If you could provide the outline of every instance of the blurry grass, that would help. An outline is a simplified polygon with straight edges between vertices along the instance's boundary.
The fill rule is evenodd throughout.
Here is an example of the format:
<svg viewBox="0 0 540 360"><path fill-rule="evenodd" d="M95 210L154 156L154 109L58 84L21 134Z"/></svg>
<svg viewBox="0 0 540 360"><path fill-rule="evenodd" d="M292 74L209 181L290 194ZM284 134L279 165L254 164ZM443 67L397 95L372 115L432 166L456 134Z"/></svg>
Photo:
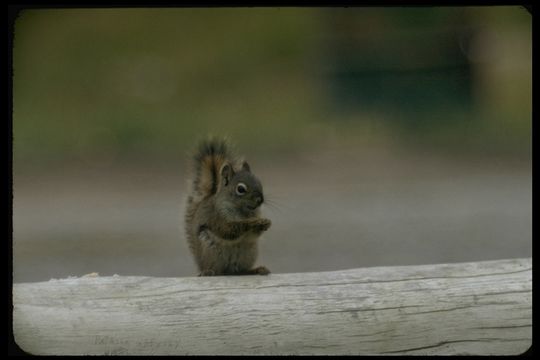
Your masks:
<svg viewBox="0 0 540 360"><path fill-rule="evenodd" d="M506 62L520 66L487 66L486 89L482 89L479 104L480 110L465 114L447 109L415 123L401 121L399 111L361 112L351 115L336 114L330 109L323 75L319 72L323 62L318 42L325 34L320 15L326 10L314 8L256 8L252 9L77 9L25 10L16 22L14 48L14 108L13 117L15 166L29 167L88 158L125 159L179 159L200 138L210 133L229 135L239 146L263 153L297 150L331 141L350 143L396 143L447 152L461 152L467 155L497 152L524 157L530 156L532 65L528 59L512 59L512 52L504 51ZM466 8L463 12L483 26L497 26L515 28L530 37L530 19L515 9ZM445 15L443 10L410 9L402 10L370 9L370 15L395 25L412 24L430 14L437 13L432 22ZM517 50L513 56L523 56Z"/></svg>
<svg viewBox="0 0 540 360"><path fill-rule="evenodd" d="M300 116L313 94L306 93L306 81L300 77L305 59L297 55L308 45L298 36L286 36L291 32L299 35L308 31L305 19L311 18L305 11L252 11L238 10L230 17L231 10L182 9L178 10L42 10L25 12L17 22L14 58L14 119L15 155L17 159L89 155L92 151L125 153L152 150L165 153L209 132L226 133L255 142L264 133L262 143L281 142L310 115ZM274 22L277 14L280 21ZM266 31L269 26L275 31Z"/></svg>

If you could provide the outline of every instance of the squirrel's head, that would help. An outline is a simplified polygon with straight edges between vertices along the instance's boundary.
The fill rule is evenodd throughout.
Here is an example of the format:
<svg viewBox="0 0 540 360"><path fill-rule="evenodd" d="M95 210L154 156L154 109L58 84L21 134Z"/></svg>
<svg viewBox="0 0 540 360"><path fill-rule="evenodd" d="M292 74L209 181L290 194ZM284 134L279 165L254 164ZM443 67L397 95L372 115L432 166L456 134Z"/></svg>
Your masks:
<svg viewBox="0 0 540 360"><path fill-rule="evenodd" d="M244 215L248 216L257 210L264 201L263 190L260 181L252 174L248 163L244 161L240 170L235 171L230 163L225 163L220 170L220 187L219 194L226 197L236 210Z"/></svg>

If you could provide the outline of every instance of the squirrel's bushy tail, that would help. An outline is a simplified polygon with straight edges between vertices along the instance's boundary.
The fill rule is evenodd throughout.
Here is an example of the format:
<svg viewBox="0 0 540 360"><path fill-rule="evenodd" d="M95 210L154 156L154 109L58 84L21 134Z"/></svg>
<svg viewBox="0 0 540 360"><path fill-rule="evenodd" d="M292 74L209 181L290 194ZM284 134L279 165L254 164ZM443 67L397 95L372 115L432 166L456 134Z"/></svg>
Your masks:
<svg viewBox="0 0 540 360"><path fill-rule="evenodd" d="M213 137L200 142L194 157L195 173L195 177L193 183L193 189L200 197L205 197L216 193L218 186L220 169L224 163L232 160L230 151L230 147L225 139Z"/></svg>

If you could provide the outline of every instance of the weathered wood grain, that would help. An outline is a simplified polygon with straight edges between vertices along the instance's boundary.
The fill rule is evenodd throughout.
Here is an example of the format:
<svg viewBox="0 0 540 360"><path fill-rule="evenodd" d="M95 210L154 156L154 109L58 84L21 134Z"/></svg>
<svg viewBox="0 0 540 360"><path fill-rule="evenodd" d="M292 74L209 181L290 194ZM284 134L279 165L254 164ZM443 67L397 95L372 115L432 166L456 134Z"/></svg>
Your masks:
<svg viewBox="0 0 540 360"><path fill-rule="evenodd" d="M15 284L13 290L15 340L22 349L33 354L390 354L518 354L527 350L532 344L532 263L530 258L469 263L356 269L343 271L311 273L273 274L266 276L163 278L114 276L74 278L44 282Z"/></svg>

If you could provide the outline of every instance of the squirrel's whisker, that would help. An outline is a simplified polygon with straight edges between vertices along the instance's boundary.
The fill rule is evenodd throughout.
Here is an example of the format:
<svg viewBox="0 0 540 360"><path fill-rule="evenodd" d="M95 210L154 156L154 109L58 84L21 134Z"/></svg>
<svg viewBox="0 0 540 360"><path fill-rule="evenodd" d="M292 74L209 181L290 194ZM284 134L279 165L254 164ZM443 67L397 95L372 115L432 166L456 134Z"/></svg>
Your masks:
<svg viewBox="0 0 540 360"><path fill-rule="evenodd" d="M277 198L273 195L272 194L269 198L267 194L265 200L265 204L269 205L269 207L273 207L281 212L281 210L288 210L291 208L283 203L284 202L279 201L279 202L274 199Z"/></svg>
<svg viewBox="0 0 540 360"><path fill-rule="evenodd" d="M277 205L270 202L265 201L264 206L268 208L268 209L272 211L276 211L280 213L282 213L282 209L277 206Z"/></svg>

